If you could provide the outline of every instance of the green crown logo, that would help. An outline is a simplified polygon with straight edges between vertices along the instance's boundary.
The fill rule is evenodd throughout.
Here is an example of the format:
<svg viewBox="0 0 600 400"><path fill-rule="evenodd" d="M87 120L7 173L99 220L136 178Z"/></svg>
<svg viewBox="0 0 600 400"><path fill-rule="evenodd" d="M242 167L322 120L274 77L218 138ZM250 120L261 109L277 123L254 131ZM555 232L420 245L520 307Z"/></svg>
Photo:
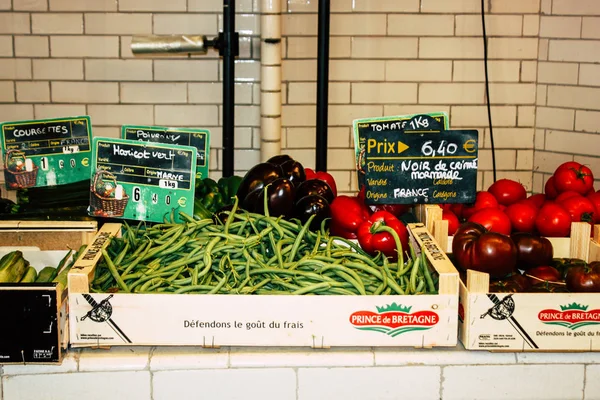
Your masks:
<svg viewBox="0 0 600 400"><path fill-rule="evenodd" d="M404 306L400 304L396 304L394 301L394 303L387 305L383 307L376 307L378 312L381 313L395 311L407 313L409 313L412 308L412 306Z"/></svg>
<svg viewBox="0 0 600 400"><path fill-rule="evenodd" d="M560 305L561 311L574 310L580 310L585 311L587 310L589 306L580 305L580 304L574 302L565 306Z"/></svg>

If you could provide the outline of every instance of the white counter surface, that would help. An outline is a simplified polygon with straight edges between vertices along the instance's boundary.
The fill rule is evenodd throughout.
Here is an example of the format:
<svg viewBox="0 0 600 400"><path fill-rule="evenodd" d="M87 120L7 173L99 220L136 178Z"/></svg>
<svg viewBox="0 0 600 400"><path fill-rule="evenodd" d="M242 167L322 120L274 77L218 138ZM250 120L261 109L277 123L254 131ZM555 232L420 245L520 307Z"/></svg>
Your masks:
<svg viewBox="0 0 600 400"><path fill-rule="evenodd" d="M125 399L132 400L209 399L313 400L362 399L368 400L407 399L479 400L490 399L530 400L535 399L585 400L600 399L600 353L494 353L464 350L460 345L456 348L412 349L352 348L319 349L277 348L231 348L211 349L191 347L114 347L110 349L71 349L61 365L3 365L1 371L0 400L58 399L65 400Z"/></svg>

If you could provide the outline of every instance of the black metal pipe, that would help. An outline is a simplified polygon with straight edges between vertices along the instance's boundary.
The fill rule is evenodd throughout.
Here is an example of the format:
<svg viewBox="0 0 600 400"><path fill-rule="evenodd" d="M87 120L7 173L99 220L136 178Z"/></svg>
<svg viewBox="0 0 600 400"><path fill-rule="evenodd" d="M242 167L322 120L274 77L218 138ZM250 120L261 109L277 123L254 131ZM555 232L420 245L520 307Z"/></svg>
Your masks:
<svg viewBox="0 0 600 400"><path fill-rule="evenodd" d="M222 117L223 133L223 147L222 174L226 177L234 175L234 152L235 146L234 137L235 117L234 119L235 96L234 91L235 69L235 58L237 51L237 39L235 29L235 0L224 0L223 5L223 39L221 44L222 48L223 62L223 113Z"/></svg>
<svg viewBox="0 0 600 400"><path fill-rule="evenodd" d="M318 26L317 91L316 118L316 170L323 171L327 171L328 120L328 93L329 71L329 47L330 25L330 0L319 0L318 11Z"/></svg>

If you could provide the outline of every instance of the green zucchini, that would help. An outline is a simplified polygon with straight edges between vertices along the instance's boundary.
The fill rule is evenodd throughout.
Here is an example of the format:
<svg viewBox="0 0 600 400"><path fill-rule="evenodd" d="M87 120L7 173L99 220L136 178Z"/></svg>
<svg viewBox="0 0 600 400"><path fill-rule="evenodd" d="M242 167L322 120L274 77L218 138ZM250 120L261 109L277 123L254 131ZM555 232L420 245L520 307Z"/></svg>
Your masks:
<svg viewBox="0 0 600 400"><path fill-rule="evenodd" d="M55 267L49 266L45 266L39 273L35 281L36 282L42 283L46 283L50 282L56 277L57 273L57 268Z"/></svg>
<svg viewBox="0 0 600 400"><path fill-rule="evenodd" d="M19 282L22 283L28 283L35 282L35 281L37 277L37 272L34 266L28 266L25 272L25 273Z"/></svg>
<svg viewBox="0 0 600 400"><path fill-rule="evenodd" d="M19 282L23 276L29 264L23 257L22 251L16 250L1 258L0 263L0 283L5 282Z"/></svg>

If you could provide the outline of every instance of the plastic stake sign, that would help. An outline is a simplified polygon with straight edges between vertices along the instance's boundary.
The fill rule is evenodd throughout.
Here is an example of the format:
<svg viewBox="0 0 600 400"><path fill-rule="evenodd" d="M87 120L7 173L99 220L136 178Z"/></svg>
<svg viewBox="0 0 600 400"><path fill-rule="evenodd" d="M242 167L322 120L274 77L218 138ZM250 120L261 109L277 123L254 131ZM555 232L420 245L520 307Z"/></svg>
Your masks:
<svg viewBox="0 0 600 400"><path fill-rule="evenodd" d="M478 158L478 132L474 130L430 130L437 122L432 119L426 123L427 116L417 116L407 124L407 128L425 126L426 130L411 129L378 131L374 130L365 133L365 147L360 166L364 173L365 199L368 204L406 204L429 203L471 203L475 201Z"/></svg>
<svg viewBox="0 0 600 400"><path fill-rule="evenodd" d="M197 149L197 178L202 179L208 177L209 169L210 131L205 129L198 129L178 128L151 126L145 126L123 125L121 131L121 137L125 139L160 143L192 146Z"/></svg>
<svg viewBox="0 0 600 400"><path fill-rule="evenodd" d="M182 222L179 212L192 216L194 208L194 194L197 151L195 147L188 146L170 145L121 139L95 138L92 147L92 182L90 198L90 215L97 216L157 222L169 221Z"/></svg>
<svg viewBox="0 0 600 400"><path fill-rule="evenodd" d="M9 189L60 185L89 179L90 174L91 138L91 124L89 116L80 116L65 118L8 122L2 122L0 139L6 186Z"/></svg>

